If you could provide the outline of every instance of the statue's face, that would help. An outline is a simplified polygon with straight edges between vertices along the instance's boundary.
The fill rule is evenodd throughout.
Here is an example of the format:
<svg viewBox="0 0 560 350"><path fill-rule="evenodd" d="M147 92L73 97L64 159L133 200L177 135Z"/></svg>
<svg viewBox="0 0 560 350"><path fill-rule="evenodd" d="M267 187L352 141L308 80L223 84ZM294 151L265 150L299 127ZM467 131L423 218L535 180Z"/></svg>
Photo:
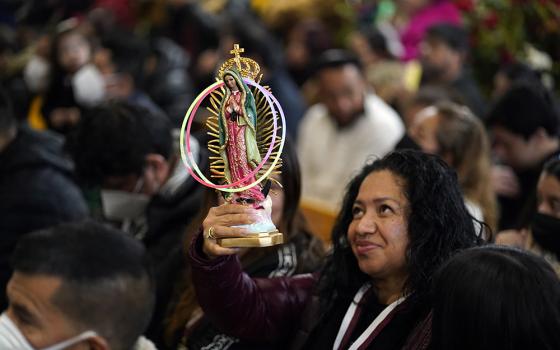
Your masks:
<svg viewBox="0 0 560 350"><path fill-rule="evenodd" d="M237 84L235 80L231 75L228 75L224 77L224 81L226 85L230 90L234 91L238 90Z"/></svg>

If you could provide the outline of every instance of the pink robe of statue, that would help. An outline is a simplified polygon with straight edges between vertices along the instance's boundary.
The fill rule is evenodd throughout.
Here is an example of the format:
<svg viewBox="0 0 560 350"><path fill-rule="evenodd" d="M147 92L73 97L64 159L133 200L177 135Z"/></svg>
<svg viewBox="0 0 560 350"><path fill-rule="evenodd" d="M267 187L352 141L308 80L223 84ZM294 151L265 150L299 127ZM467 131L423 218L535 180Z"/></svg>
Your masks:
<svg viewBox="0 0 560 350"><path fill-rule="evenodd" d="M235 90L230 96L225 107L225 111L227 134L226 151L231 180L234 183L246 177L253 169L248 163L247 158L247 149L245 143L245 132L248 125L239 125L237 120L231 121L231 111L235 111L238 115L238 119L242 117L244 110L241 104L241 93ZM249 198L260 204L265 198L261 191L261 187L258 185L242 192L238 192L234 194L234 199L241 198L245 199ZM235 187L241 187L255 182L255 176L252 176L241 184Z"/></svg>

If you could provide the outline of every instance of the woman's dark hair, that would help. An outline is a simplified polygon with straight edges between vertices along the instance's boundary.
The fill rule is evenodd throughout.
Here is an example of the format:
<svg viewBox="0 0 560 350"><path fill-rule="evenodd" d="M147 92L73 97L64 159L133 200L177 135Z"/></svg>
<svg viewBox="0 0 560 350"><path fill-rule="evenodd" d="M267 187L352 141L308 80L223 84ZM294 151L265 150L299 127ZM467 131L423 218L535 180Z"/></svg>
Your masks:
<svg viewBox="0 0 560 350"><path fill-rule="evenodd" d="M408 276L405 283L404 292L410 304L426 298L429 294L433 274L448 258L458 251L481 243L480 234L475 233L474 223L465 205L455 172L439 157L412 150L398 150L390 153L383 158L366 165L362 170L349 184L340 213L332 233L333 253L322 274L319 293L324 302L329 305L338 297L351 297L366 281L371 281L371 277L360 270L347 238L348 228L352 220L352 208L362 183L367 176L374 172L387 170L402 180L404 193L409 202L408 229L409 242L406 253Z"/></svg>
<svg viewBox="0 0 560 350"><path fill-rule="evenodd" d="M284 203L282 215L282 221L285 226L281 228L288 236L288 241L293 234L297 234L299 230L297 226L301 226L303 220L298 212L301 195L301 173L299 161L294 145L291 139L287 138L281 156L282 160L282 164L280 177L280 181L282 185L284 194Z"/></svg>
<svg viewBox="0 0 560 350"><path fill-rule="evenodd" d="M535 255L515 249L496 246L487 246L470 249L458 254L448 261L434 277L434 303L432 344L434 349L476 349L483 350L560 349L560 281L548 263Z"/></svg>

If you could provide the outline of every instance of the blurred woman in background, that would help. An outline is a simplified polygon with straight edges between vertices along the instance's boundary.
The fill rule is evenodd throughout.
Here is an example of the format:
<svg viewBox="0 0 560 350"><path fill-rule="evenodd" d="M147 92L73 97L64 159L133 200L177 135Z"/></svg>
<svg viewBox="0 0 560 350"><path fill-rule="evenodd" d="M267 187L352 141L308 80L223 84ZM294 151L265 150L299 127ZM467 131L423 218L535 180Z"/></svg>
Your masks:
<svg viewBox="0 0 560 350"><path fill-rule="evenodd" d="M427 107L419 113L410 129L411 138L426 152L439 155L453 168L457 171L459 182L463 191L468 209L473 217L479 221L484 221L492 230L496 230L497 218L497 205L490 179L491 163L488 136L480 120L472 114L467 107L449 102L442 102L433 106ZM490 232L487 232L486 239L491 239Z"/></svg>
<svg viewBox="0 0 560 350"><path fill-rule="evenodd" d="M95 106L103 101L105 97L105 82L103 76L92 62L94 48L91 42L70 19L67 23L61 23L62 29L54 36L50 50L51 58L48 84L45 92L42 106L40 111L48 128L66 136L75 127L81 118L81 113L84 108Z"/></svg>

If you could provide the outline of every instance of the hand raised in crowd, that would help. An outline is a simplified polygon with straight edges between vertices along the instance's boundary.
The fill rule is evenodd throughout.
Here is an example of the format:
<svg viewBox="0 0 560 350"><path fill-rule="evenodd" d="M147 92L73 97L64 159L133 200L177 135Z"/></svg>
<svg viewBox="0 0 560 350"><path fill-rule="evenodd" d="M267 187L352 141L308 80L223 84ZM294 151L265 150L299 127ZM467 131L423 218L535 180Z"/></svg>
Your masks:
<svg viewBox="0 0 560 350"><path fill-rule="evenodd" d="M497 165L492 166L491 175L492 185L496 194L506 197L510 198L514 198L518 196L520 192L520 186L517 177L513 171L509 166Z"/></svg>
<svg viewBox="0 0 560 350"><path fill-rule="evenodd" d="M238 249L221 247L216 241L222 238L239 237L247 234L245 228L233 227L239 225L250 224L258 220L258 216L257 211L251 207L235 204L226 204L211 208L207 216L203 222L203 232L204 240L203 251L211 259L219 256L235 254L238 252Z"/></svg>
<svg viewBox="0 0 560 350"><path fill-rule="evenodd" d="M527 240L529 233L526 229L517 230L513 229L509 230L500 231L496 237L495 243L500 245L504 245L514 247L521 249L525 249Z"/></svg>

